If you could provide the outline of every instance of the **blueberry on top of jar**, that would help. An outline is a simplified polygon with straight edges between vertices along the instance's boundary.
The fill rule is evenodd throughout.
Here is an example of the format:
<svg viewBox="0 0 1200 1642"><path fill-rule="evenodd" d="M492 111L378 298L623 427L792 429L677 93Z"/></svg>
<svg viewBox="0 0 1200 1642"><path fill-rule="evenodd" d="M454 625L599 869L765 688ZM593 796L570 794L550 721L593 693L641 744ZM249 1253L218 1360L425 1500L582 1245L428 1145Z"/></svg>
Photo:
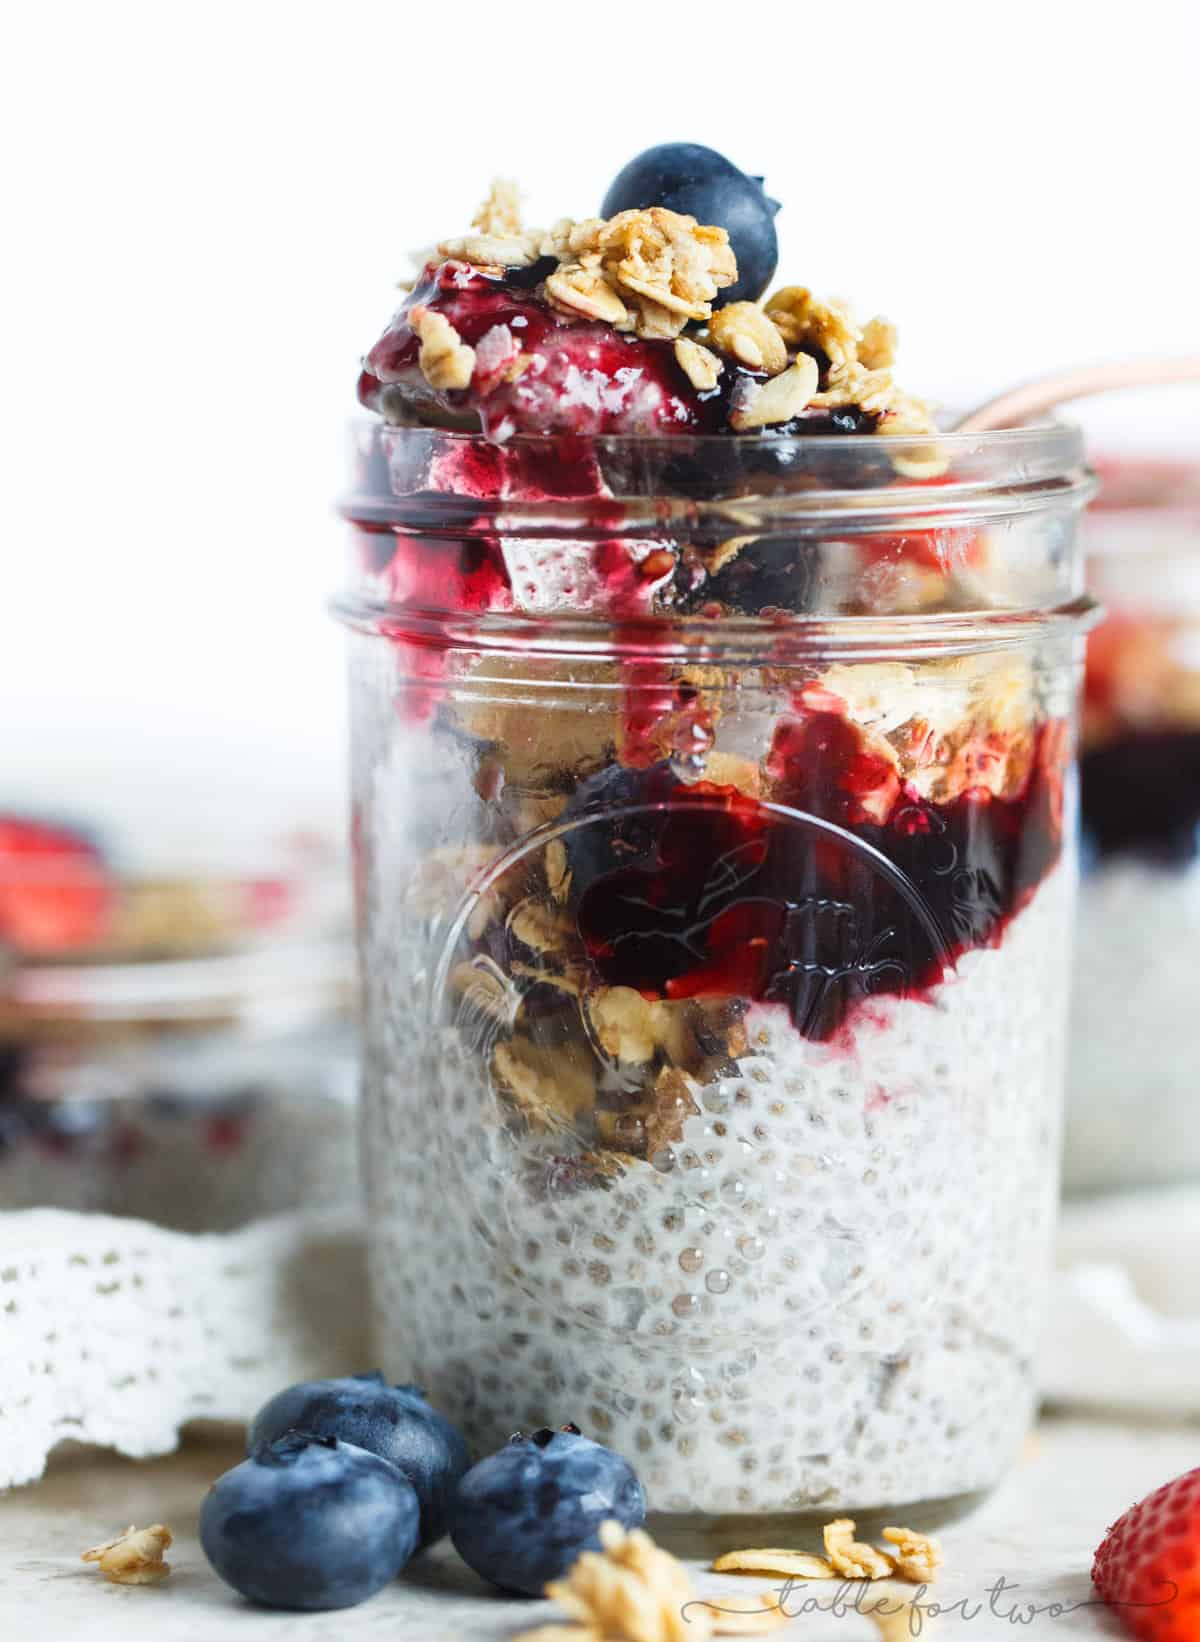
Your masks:
<svg viewBox="0 0 1200 1642"><path fill-rule="evenodd" d="M738 279L715 298L714 308L735 301L756 300L766 291L778 263L778 244L774 220L781 206L764 192L762 177L749 176L718 152L700 144L677 142L654 146L632 159L617 175L604 197L600 213L607 218L626 210L661 206L701 222L719 225L727 231L738 265Z"/></svg>

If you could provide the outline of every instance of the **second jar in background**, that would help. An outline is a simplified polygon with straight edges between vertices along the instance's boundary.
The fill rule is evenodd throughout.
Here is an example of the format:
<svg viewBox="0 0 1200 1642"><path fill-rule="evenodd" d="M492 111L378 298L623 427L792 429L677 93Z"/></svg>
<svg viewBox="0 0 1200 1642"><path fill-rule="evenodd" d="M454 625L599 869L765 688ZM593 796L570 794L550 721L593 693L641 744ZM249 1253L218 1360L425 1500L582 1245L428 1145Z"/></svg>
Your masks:
<svg viewBox="0 0 1200 1642"><path fill-rule="evenodd" d="M1084 523L1090 581L1107 617L1089 639L1084 714L1081 788L1084 853L1071 1042L1064 1181L1069 1190L1098 1190L1200 1179L1197 1069L1200 1065L1200 671L1200 466L1131 460L1101 464L1102 491Z"/></svg>

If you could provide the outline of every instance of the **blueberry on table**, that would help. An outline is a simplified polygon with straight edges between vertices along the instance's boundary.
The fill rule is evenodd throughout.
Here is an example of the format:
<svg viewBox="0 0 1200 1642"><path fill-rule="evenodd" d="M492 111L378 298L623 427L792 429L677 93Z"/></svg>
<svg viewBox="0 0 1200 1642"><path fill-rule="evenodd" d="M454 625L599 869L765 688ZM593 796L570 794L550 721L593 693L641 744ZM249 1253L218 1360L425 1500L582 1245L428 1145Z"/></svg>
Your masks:
<svg viewBox="0 0 1200 1642"><path fill-rule="evenodd" d="M645 1516L644 1492L634 1471L620 1456L568 1427L558 1432L543 1428L528 1436L517 1433L502 1450L480 1462L460 1480L452 1505L450 1536L461 1557L481 1576L504 1589L531 1595L543 1595L545 1584L563 1573L585 1549L599 1549L598 1529L605 1520L614 1519L627 1529L641 1525Z"/></svg>
<svg viewBox="0 0 1200 1642"><path fill-rule="evenodd" d="M277 1394L259 1411L250 1428L247 1447L251 1451L293 1429L337 1438L384 1458L399 1468L415 1490L421 1508L420 1545L425 1547L445 1534L448 1503L456 1482L470 1467L470 1456L464 1438L452 1424L430 1406L417 1386L389 1386L379 1373L296 1384Z"/></svg>
<svg viewBox="0 0 1200 1642"><path fill-rule="evenodd" d="M723 227L728 233L738 266L738 281L719 293L713 306L761 297L773 276L779 256L774 220L780 205L765 194L761 178L747 175L714 149L691 143L669 143L648 149L628 163L611 185L600 209L605 218L624 210L662 206L679 213L693 216L700 224Z"/></svg>
<svg viewBox="0 0 1200 1642"><path fill-rule="evenodd" d="M419 1506L412 1486L394 1465L367 1451L336 1439L293 1432L255 1449L251 1456L216 1480L204 1500L200 1517L200 1539L206 1555L218 1575L248 1600L272 1608L305 1611L339 1609L362 1602L396 1577L418 1547Z"/></svg>

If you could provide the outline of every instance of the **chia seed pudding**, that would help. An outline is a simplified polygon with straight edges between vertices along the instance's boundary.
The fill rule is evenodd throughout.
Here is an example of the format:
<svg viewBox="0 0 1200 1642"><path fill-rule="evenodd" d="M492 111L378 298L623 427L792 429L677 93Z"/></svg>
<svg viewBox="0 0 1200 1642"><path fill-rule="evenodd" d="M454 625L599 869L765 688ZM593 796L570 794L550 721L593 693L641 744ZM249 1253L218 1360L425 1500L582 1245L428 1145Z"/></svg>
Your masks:
<svg viewBox="0 0 1200 1642"><path fill-rule="evenodd" d="M682 1518L758 1518L958 1500L992 1486L1014 1455L1033 1409L1033 1360L1053 1238L1072 888L1072 714L1083 613L1071 531L1089 486L1072 429L945 437L889 374L896 333L790 286L749 315L719 301L739 268L724 232L654 208L529 234L510 216L498 234L481 231L441 246L368 360L360 393L386 420L357 433L348 593L354 733L354 840L365 1004L365 1148L376 1322L386 1371L423 1382L481 1450L519 1428L574 1420L636 1464L652 1510Z"/></svg>
<svg viewBox="0 0 1200 1642"><path fill-rule="evenodd" d="M1080 901L1072 1019L1064 1181L1069 1189L1086 1191L1180 1182L1200 1178L1200 1129L1196 1121L1194 1069L1200 1056L1200 1032L1194 1007L1196 954L1200 947L1200 473L1191 463L1123 461L1102 466L1102 495L1086 527L1091 579L1109 614L1089 641L1081 786L1086 868Z"/></svg>

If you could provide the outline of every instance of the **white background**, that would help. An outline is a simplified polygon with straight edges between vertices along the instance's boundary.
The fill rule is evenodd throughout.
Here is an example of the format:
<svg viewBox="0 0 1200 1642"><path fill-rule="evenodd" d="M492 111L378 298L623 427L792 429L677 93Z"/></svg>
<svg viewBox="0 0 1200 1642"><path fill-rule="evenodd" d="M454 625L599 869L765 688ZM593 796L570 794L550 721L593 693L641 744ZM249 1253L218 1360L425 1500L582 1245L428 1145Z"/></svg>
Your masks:
<svg viewBox="0 0 1200 1642"><path fill-rule="evenodd" d="M533 220L592 213L615 169L648 143L689 138L723 148L782 200L783 274L898 321L906 386L960 403L1056 365L1197 345L1197 6L1189 0L1109 7L1094 1L665 5L327 3L42 3L10 7L0 57L0 112L5 168L0 355L3 581L0 628L0 803L41 802L107 818L154 805L203 838L267 820L339 823L344 711L339 638L323 611L339 570L335 498L358 360L387 320L409 248L462 229L494 173L518 178ZM1178 390L1089 412L1104 441L1200 443L1197 399Z"/></svg>

